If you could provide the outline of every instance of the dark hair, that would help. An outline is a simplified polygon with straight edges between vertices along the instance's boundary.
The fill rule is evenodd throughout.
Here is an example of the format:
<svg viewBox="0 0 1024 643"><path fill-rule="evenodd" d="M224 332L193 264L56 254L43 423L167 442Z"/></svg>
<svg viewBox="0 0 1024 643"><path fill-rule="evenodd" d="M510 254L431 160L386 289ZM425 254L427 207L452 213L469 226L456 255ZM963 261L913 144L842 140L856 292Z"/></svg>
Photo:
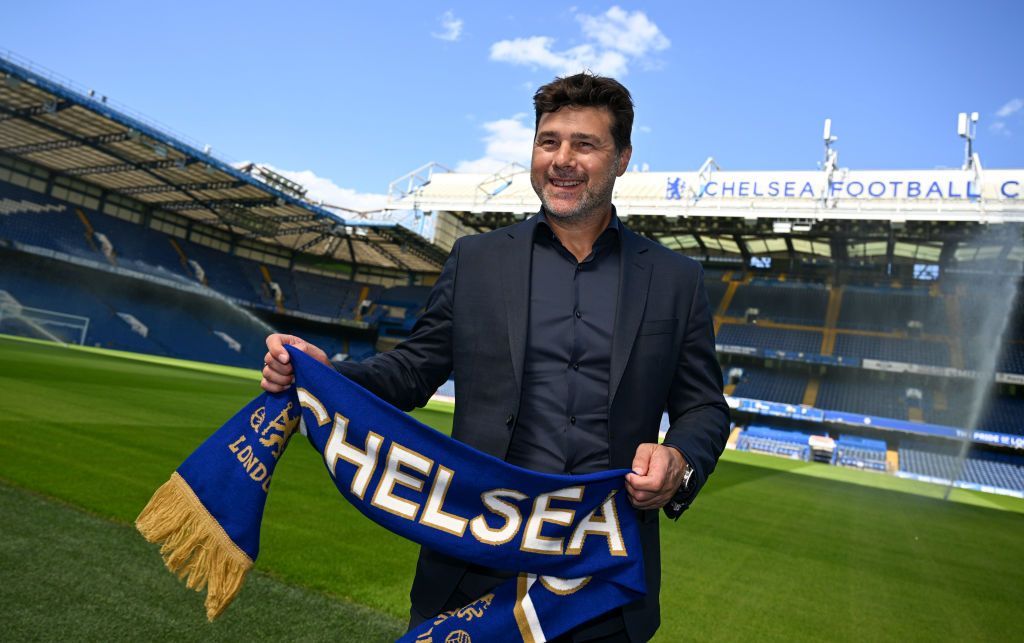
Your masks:
<svg viewBox="0 0 1024 643"><path fill-rule="evenodd" d="M620 83L612 78L600 76L589 72L583 72L571 76L559 77L538 89L534 96L534 102L536 114L535 131L543 114L555 112L566 106L585 107L603 107L608 109L612 116L611 131L618 153L631 146L631 133L634 116L632 99L628 90Z"/></svg>

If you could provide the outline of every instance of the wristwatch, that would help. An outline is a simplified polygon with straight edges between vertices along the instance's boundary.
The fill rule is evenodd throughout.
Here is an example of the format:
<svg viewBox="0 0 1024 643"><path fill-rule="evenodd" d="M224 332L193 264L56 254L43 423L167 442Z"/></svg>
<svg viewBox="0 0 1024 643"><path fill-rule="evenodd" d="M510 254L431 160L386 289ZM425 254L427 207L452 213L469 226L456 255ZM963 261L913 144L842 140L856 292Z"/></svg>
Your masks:
<svg viewBox="0 0 1024 643"><path fill-rule="evenodd" d="M681 484L675 495L664 508L666 514L669 518L678 519L689 507L692 500L692 493L695 481L693 480L694 469L686 462Z"/></svg>
<svg viewBox="0 0 1024 643"><path fill-rule="evenodd" d="M694 469L686 462L682 480L680 491L685 494L692 490Z"/></svg>

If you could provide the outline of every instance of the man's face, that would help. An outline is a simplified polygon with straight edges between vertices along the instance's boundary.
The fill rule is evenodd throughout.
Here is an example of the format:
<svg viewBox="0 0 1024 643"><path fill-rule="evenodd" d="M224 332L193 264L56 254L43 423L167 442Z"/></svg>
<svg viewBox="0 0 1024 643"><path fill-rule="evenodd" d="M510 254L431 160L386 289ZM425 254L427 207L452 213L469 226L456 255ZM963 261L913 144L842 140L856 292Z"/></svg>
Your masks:
<svg viewBox="0 0 1024 643"><path fill-rule="evenodd" d="M617 153L611 131L613 116L606 107L563 107L557 111L543 114L538 124L532 153L531 176L532 186L540 198L548 216L562 223L572 223L609 211L615 178L622 175L629 163L631 147Z"/></svg>

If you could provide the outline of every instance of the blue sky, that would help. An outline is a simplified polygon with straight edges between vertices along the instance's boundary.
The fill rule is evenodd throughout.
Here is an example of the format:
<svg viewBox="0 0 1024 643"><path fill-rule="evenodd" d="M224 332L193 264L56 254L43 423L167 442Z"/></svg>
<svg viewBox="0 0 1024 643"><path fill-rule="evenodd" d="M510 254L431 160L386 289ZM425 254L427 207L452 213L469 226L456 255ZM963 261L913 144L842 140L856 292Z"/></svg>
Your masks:
<svg viewBox="0 0 1024 643"><path fill-rule="evenodd" d="M357 207L371 206L393 179L431 160L459 169L484 169L529 158L534 88L582 65L617 76L632 90L637 105L633 161L656 171L692 171L709 155L728 170L813 169L822 155L822 121L831 116L841 165L857 169L958 167L964 150L954 128L958 111L981 112L976 146L985 167L1024 167L1024 37L1024 2L1017 1L703 2L502 2L389 3L63 2L37 0L6 5L0 24L0 49L7 49L213 147L224 159L264 162L308 183L329 200Z"/></svg>

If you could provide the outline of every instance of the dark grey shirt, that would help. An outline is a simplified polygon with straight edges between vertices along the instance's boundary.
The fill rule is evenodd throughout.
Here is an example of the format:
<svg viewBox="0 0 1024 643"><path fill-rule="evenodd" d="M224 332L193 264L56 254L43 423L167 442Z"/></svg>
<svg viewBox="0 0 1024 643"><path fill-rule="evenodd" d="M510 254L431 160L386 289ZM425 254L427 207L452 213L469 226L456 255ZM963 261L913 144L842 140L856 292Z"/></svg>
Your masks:
<svg viewBox="0 0 1024 643"><path fill-rule="evenodd" d="M609 458L608 406L611 348L620 276L620 243L618 218L613 214L610 225L596 240L591 254L580 262L563 246L541 215L536 227L532 253L529 319L520 416L510 443L507 461L539 472L580 474L608 469Z"/></svg>

